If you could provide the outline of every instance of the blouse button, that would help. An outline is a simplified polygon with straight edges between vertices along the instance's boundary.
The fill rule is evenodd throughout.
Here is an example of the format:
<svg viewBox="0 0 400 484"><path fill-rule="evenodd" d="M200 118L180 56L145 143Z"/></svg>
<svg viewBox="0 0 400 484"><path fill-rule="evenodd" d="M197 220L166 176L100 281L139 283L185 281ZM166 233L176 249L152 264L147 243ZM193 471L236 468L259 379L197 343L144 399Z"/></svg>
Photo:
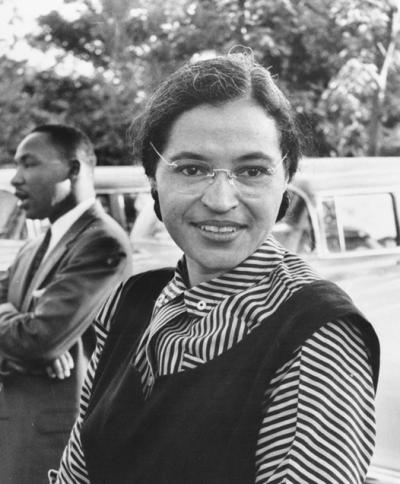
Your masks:
<svg viewBox="0 0 400 484"><path fill-rule="evenodd" d="M204 310L206 307L207 306L205 301L199 301L197 304L197 309L200 310Z"/></svg>

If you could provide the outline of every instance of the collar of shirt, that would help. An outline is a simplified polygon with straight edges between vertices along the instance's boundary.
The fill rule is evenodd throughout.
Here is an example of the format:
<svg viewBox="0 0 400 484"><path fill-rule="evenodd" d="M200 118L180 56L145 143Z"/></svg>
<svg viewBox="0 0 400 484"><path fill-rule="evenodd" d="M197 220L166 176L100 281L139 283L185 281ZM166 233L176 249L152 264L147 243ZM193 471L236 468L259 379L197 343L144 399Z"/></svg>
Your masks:
<svg viewBox="0 0 400 484"><path fill-rule="evenodd" d="M95 198L90 198L85 200L77 205L72 209L57 219L51 226L51 237L48 249L47 248L45 258L49 253L56 245L60 241L63 236L72 226L87 209L92 206L95 202Z"/></svg>
<svg viewBox="0 0 400 484"><path fill-rule="evenodd" d="M186 281L186 269L184 257L179 261L173 278L162 291L156 302L153 314L154 316L163 306L183 295L183 302L189 316L202 317L206 315L218 304L227 297L237 294L257 284L262 280L268 278L283 259L285 249L270 235L259 248L239 265L218 277L195 286L189 287Z"/></svg>

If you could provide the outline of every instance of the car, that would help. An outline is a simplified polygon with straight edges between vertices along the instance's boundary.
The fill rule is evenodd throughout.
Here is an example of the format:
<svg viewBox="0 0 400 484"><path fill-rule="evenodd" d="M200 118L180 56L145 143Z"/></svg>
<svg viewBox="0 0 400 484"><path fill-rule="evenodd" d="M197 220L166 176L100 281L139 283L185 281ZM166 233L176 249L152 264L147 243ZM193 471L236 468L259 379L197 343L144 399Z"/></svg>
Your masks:
<svg viewBox="0 0 400 484"><path fill-rule="evenodd" d="M400 394L398 371L400 367L400 353L398 349L400 330L400 229L399 221L400 199L400 158L375 158L304 159L290 188L291 204L288 214L275 228L275 236L290 249L304 256L315 269L327 278L335 282L350 294L356 304L373 324L381 341L381 369L376 401L377 419L377 437L375 453L367 482L379 484L400 483Z"/></svg>
<svg viewBox="0 0 400 484"><path fill-rule="evenodd" d="M372 464L367 479L367 484L400 484L400 388L397 371L400 366L399 338L400 318L400 158L306 158L301 161L299 172L289 187L291 202L287 215L275 226L274 235L285 246L303 256L317 271L346 290L375 327L381 342L381 371L376 402L377 416L377 442ZM148 182L141 167L137 166L96 167L95 180L97 195L105 208L131 235L134 265L133 273L164 266L174 266L181 253L170 238L163 225L155 218ZM0 253L0 271L5 269L15 255L23 240L40 232L45 224L39 221L25 220L9 185L13 170L2 170L0 178Z"/></svg>

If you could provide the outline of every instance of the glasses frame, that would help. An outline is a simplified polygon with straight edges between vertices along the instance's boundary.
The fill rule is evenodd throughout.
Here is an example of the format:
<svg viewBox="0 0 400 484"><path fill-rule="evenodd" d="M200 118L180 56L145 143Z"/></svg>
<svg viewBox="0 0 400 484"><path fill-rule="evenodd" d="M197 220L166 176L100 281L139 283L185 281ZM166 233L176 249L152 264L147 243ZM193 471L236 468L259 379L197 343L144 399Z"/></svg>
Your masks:
<svg viewBox="0 0 400 484"><path fill-rule="evenodd" d="M210 171L203 176L211 180L210 185L216 178L217 173L225 173L227 177L229 183L234 187L234 181L240 178L232 171L234 170L219 168L210 168ZM168 166L175 168L177 168L179 165L175 162L167 160L157 149L151 141L149 143L152 148L159 158ZM274 174L278 167L282 164L287 157L287 152L285 154L274 167ZM240 190L242 188L235 186Z"/></svg>

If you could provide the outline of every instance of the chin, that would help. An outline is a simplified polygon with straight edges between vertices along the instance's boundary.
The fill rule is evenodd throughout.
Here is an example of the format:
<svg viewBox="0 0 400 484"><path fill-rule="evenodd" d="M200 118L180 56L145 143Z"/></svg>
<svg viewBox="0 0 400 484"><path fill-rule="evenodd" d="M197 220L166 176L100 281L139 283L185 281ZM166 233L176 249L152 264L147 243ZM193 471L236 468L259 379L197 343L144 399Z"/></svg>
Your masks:
<svg viewBox="0 0 400 484"><path fill-rule="evenodd" d="M204 268L205 272L214 273L223 273L228 272L233 269L241 263L245 259L245 255L243 258L235 256L237 257L216 257L212 258L210 257L206 257L203 259L195 261L196 263Z"/></svg>

